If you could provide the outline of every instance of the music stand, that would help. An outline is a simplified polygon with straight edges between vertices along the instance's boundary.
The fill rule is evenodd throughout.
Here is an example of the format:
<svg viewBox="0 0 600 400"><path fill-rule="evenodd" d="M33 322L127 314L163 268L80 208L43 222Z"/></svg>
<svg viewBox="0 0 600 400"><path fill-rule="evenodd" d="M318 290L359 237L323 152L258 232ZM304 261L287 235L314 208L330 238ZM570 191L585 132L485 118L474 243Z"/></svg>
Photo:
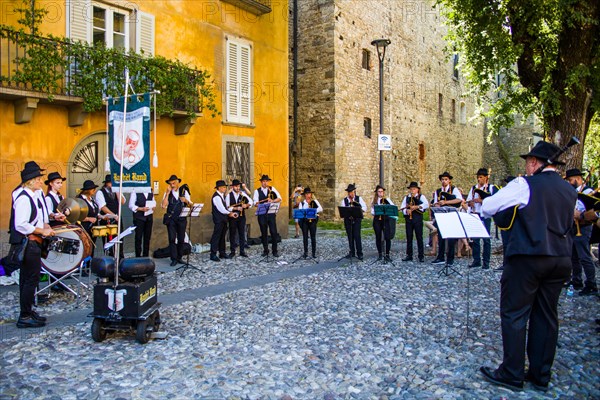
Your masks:
<svg viewBox="0 0 600 400"><path fill-rule="evenodd" d="M351 230L350 229L351 240L354 240L354 221L357 219L363 219L363 211L361 207L352 207L338 206L338 210L341 218L344 218L344 221L347 218L351 220L352 222L350 226ZM338 262L347 258L347 256L343 256L336 261ZM350 263L352 266L352 256L350 256Z"/></svg>
<svg viewBox="0 0 600 400"><path fill-rule="evenodd" d="M383 204L381 205L374 205L374 216L377 217L393 217L393 216L397 217L399 211L397 205ZM394 262L392 260L388 261L384 259L382 260L377 259L369 265L372 265L378 262L383 262L383 264L387 264L388 262L395 266ZM385 242L385 226L382 235L382 240L380 241ZM383 242L381 247L383 248ZM388 223L389 226L389 220ZM390 229L392 228L387 228Z"/></svg>
<svg viewBox="0 0 600 400"><path fill-rule="evenodd" d="M317 219L317 208L308 208L306 209L293 209L293 218L298 219L301 224L305 223L307 219ZM292 264L300 260L307 260L302 255L292 262ZM312 261L318 264L315 258L311 258ZM304 236L304 231L303 234Z"/></svg>
<svg viewBox="0 0 600 400"><path fill-rule="evenodd" d="M191 229L193 218L191 217L198 217L204 204L200 203L195 203L190 207L184 207L181 212L180 216L188 218L188 236L191 246ZM175 272L181 270L180 278L189 269L205 273L205 271L199 267L192 264L190 264L189 260L191 252L191 248L186 257L186 262L177 268L176 268Z"/></svg>
<svg viewBox="0 0 600 400"><path fill-rule="evenodd" d="M255 215L260 216L264 215L268 218L268 214L277 214L280 207L280 203L268 202L257 204L257 210ZM269 253L258 262L273 262L276 258ZM268 226L268 222L266 228L268 233L270 232ZM276 236L275 238L270 238L273 240L277 240ZM267 247L268 245L268 234L267 236ZM262 231L261 233L261 241L262 239Z"/></svg>

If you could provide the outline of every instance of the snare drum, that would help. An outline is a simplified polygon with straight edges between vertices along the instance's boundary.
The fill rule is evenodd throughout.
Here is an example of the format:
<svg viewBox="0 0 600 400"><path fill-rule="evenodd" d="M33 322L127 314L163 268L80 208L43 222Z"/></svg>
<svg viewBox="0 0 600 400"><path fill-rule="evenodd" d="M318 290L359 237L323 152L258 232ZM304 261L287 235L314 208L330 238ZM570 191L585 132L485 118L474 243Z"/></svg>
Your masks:
<svg viewBox="0 0 600 400"><path fill-rule="evenodd" d="M93 249L93 243L87 232L77 225L62 225L54 228L55 230L68 229L73 229L68 231L58 233L54 236L49 238L50 242L48 246L48 256L41 260L45 269L56 275L62 275L70 272L76 268L85 258L92 255Z"/></svg>
<svg viewBox="0 0 600 400"><path fill-rule="evenodd" d="M93 238L94 237L105 237L109 235L109 230L107 226L93 226L91 229Z"/></svg>
<svg viewBox="0 0 600 400"><path fill-rule="evenodd" d="M117 236L118 232L118 225L114 224L108 224L110 225L106 225L106 227L108 230L108 235L113 236Z"/></svg>

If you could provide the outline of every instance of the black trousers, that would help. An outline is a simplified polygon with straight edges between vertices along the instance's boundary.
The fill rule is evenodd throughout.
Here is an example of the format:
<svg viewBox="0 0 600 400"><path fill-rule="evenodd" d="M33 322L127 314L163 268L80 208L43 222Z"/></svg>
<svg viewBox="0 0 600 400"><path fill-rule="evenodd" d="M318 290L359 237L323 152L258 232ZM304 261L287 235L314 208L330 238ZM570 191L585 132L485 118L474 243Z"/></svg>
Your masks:
<svg viewBox="0 0 600 400"><path fill-rule="evenodd" d="M437 225L437 222L435 222L434 225L438 230L439 235L438 246L439 250L436 258L439 260L443 260L445 259L448 264L452 264L454 262L455 252L455 248L457 239L444 239L441 234ZM447 242L448 250L447 259L446 257L446 240Z"/></svg>
<svg viewBox="0 0 600 400"><path fill-rule="evenodd" d="M177 260L182 258L183 254L183 247L185 240L185 232L187 224L187 218L177 218L168 222L167 228L170 256L171 260ZM177 239L177 245L175 242Z"/></svg>
<svg viewBox="0 0 600 400"><path fill-rule="evenodd" d="M544 384L549 383L558 337L558 317L557 306L563 284L570 278L571 268L571 257L531 256L519 255L507 257L504 266L501 283L500 311L504 354L502 363L499 369L501 376L507 379L520 381L524 380L525 350L529 360L529 371L535 381Z"/></svg>
<svg viewBox="0 0 600 400"><path fill-rule="evenodd" d="M30 318L35 298L35 292L39 283L41 267L41 249L37 243L29 241L25 250L23 262L20 269L19 283L20 295L20 318Z"/></svg>
<svg viewBox="0 0 600 400"><path fill-rule="evenodd" d="M235 253L236 248L240 247L240 253L245 253L246 237L246 217L241 215L237 218L229 218L229 230L230 248L231 252Z"/></svg>
<svg viewBox="0 0 600 400"><path fill-rule="evenodd" d="M349 243L350 255L355 256L362 257L363 255L361 237L361 223L362 219L357 219L345 218L344 223Z"/></svg>
<svg viewBox="0 0 600 400"><path fill-rule="evenodd" d="M318 219L312 219L310 220L305 218L300 220L300 226L302 231L303 237L304 254L308 254L308 237L310 232L312 254L314 258L316 254L316 235L317 225Z"/></svg>
<svg viewBox="0 0 600 400"><path fill-rule="evenodd" d="M390 222L390 218L386 216L382 216L381 221L377 215L373 220L373 226L375 233L376 241L376 245L379 255L383 254L382 243L382 238L385 242L385 251L386 255L389 255L391 247L391 237Z"/></svg>
<svg viewBox="0 0 600 400"><path fill-rule="evenodd" d="M148 218L143 220L134 218L133 223L136 228L135 231L135 243L134 248L136 257L148 257L149 253L149 245L150 243L153 224L153 219L151 214Z"/></svg>
<svg viewBox="0 0 600 400"><path fill-rule="evenodd" d="M416 239L417 245L418 254L418 258L420 259L424 258L423 230L423 215L413 211L411 219L409 216L405 216L405 222L407 245L406 249L406 253L408 257L413 257L413 234Z"/></svg>
<svg viewBox="0 0 600 400"><path fill-rule="evenodd" d="M220 256L225 256L226 252L226 239L225 241L227 230L227 218L219 221L214 221L214 228L213 233L211 237L210 244L210 249L211 255L216 255L218 251Z"/></svg>
<svg viewBox="0 0 600 400"><path fill-rule="evenodd" d="M268 237L267 228L271 236L272 248L273 253L277 253L277 237L276 214L268 214L266 215L258 215L258 221L261 233L261 239L264 250L268 250Z"/></svg>

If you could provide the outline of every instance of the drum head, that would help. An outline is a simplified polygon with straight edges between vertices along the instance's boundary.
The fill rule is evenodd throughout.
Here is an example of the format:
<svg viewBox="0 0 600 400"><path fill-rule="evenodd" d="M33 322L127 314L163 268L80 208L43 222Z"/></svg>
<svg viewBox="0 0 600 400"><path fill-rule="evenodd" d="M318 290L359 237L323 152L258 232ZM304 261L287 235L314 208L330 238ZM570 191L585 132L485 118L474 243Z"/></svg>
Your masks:
<svg viewBox="0 0 600 400"><path fill-rule="evenodd" d="M70 225L55 227L55 230L66 229L74 229L76 230L58 233L55 237L64 239L61 246L55 247L62 247L62 251L58 251L52 250L52 244L50 250L46 259L42 259L42 265L50 272L57 275L65 274L76 268L81 262L85 258L92 254L93 244L87 233L77 226Z"/></svg>

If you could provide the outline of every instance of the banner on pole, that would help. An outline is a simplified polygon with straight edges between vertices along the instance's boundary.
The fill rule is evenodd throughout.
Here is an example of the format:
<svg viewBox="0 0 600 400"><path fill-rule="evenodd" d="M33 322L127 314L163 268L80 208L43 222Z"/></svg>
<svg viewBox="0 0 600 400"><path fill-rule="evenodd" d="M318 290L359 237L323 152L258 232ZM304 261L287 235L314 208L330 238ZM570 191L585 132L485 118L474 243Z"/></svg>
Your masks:
<svg viewBox="0 0 600 400"><path fill-rule="evenodd" d="M150 93L145 94L129 96L124 125L124 97L108 99L109 114L108 118L109 134L110 168L112 182L116 187L122 178L123 192L151 192L150 161ZM123 175L120 177L121 163L123 167ZM123 134L125 128L125 136Z"/></svg>

